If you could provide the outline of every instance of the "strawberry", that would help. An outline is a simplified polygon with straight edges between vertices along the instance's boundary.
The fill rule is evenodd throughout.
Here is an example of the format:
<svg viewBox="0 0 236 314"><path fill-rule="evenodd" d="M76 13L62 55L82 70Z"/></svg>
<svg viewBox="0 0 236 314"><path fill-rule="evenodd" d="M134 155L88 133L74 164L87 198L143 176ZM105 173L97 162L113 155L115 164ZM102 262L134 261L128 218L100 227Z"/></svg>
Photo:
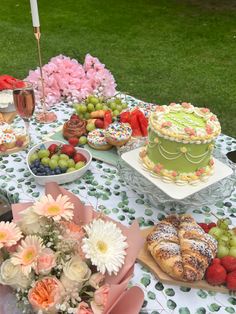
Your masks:
<svg viewBox="0 0 236 314"><path fill-rule="evenodd" d="M127 111L126 112L122 112L120 115L120 122L123 123L130 123L131 113Z"/></svg>
<svg viewBox="0 0 236 314"><path fill-rule="evenodd" d="M48 148L48 149L50 153L50 155L54 155L52 154L56 153L57 149L58 149L58 145L56 144L51 144Z"/></svg>
<svg viewBox="0 0 236 314"><path fill-rule="evenodd" d="M209 229L207 224L205 223L198 223L199 226L207 233L208 233Z"/></svg>
<svg viewBox="0 0 236 314"><path fill-rule="evenodd" d="M69 156L69 157L73 157L74 156L76 152L75 148L71 145L64 144L61 149L61 154L65 154Z"/></svg>
<svg viewBox="0 0 236 314"><path fill-rule="evenodd" d="M207 282L212 285L221 285L221 284L225 283L227 274L226 271L223 266L216 262L215 263L213 262L207 269L206 274L205 274Z"/></svg>
<svg viewBox="0 0 236 314"><path fill-rule="evenodd" d="M76 114L72 114L72 117L71 115L70 120L80 120L79 116Z"/></svg>
<svg viewBox="0 0 236 314"><path fill-rule="evenodd" d="M236 258L232 256L223 256L225 257L221 258L221 263L228 273L229 272L236 271Z"/></svg>
<svg viewBox="0 0 236 314"><path fill-rule="evenodd" d="M234 271L233 271L229 273L228 274L226 280L226 284L228 289L231 290L236 291L236 270Z"/></svg>
<svg viewBox="0 0 236 314"><path fill-rule="evenodd" d="M86 157L82 154L80 153L76 153L73 158L75 162L76 163L80 161L87 162L87 161Z"/></svg>
<svg viewBox="0 0 236 314"><path fill-rule="evenodd" d="M70 142L68 143L74 147L78 145L79 141L80 140L76 137L71 137L72 138L69 138L68 142Z"/></svg>
<svg viewBox="0 0 236 314"><path fill-rule="evenodd" d="M211 228L216 227L216 223L212 222L208 224L208 228L211 229Z"/></svg>
<svg viewBox="0 0 236 314"><path fill-rule="evenodd" d="M103 129L104 127L104 121L101 119L96 119L95 122L95 127L98 128Z"/></svg>
<svg viewBox="0 0 236 314"><path fill-rule="evenodd" d="M112 122L112 117L111 112L112 111L108 110L106 112L105 110L104 119L104 129L106 129Z"/></svg>

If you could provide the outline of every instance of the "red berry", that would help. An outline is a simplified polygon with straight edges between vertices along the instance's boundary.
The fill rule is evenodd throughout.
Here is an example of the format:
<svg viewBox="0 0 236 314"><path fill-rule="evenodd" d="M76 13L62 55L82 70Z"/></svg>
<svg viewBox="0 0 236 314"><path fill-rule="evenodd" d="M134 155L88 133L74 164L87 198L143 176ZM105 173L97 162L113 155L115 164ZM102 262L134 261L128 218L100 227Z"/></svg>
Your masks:
<svg viewBox="0 0 236 314"><path fill-rule="evenodd" d="M236 270L234 271L233 271L229 273L228 274L226 280L226 284L228 289L231 290L236 291Z"/></svg>
<svg viewBox="0 0 236 314"><path fill-rule="evenodd" d="M72 137L71 139L70 137L68 141L70 145L74 146L74 147L78 145L79 141L79 139L75 137Z"/></svg>
<svg viewBox="0 0 236 314"><path fill-rule="evenodd" d="M87 161L86 157L82 154L80 153L76 153L73 158L75 162L76 163L80 161L87 162Z"/></svg>
<svg viewBox="0 0 236 314"><path fill-rule="evenodd" d="M71 145L64 144L61 149L61 154L65 154L71 157L72 157L74 156L76 152L75 148Z"/></svg>
<svg viewBox="0 0 236 314"><path fill-rule="evenodd" d="M214 258L211 263L212 264L221 264L221 259L219 258Z"/></svg>
<svg viewBox="0 0 236 314"><path fill-rule="evenodd" d="M48 148L49 151L51 155L53 154L57 151L58 147L58 145L56 144L51 144Z"/></svg>
<svg viewBox="0 0 236 314"><path fill-rule="evenodd" d="M214 227L216 227L216 223L212 222L208 224L208 226L209 230Z"/></svg>
<svg viewBox="0 0 236 314"><path fill-rule="evenodd" d="M205 223L198 223L199 227L200 226L207 234L209 230L208 228L208 225Z"/></svg>
<svg viewBox="0 0 236 314"><path fill-rule="evenodd" d="M236 271L236 258L232 256L223 256L225 257L221 258L221 263L228 273L229 272Z"/></svg>
<svg viewBox="0 0 236 314"><path fill-rule="evenodd" d="M72 117L71 115L70 120L80 120L79 116L76 114L72 114Z"/></svg>
<svg viewBox="0 0 236 314"><path fill-rule="evenodd" d="M104 127L104 121L101 119L96 119L95 122L95 127L98 128L103 129Z"/></svg>
<svg viewBox="0 0 236 314"><path fill-rule="evenodd" d="M211 264L207 269L206 274L206 279L209 284L214 285L220 285L224 283L225 283L227 274L226 271L223 266L219 265L221 264L213 263L215 264Z"/></svg>

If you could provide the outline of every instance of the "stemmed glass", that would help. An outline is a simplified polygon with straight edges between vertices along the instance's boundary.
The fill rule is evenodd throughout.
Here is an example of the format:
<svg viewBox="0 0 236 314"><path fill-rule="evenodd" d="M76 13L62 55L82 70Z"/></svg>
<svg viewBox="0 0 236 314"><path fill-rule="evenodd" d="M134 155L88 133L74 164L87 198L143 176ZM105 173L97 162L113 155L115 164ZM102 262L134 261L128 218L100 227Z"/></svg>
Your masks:
<svg viewBox="0 0 236 314"><path fill-rule="evenodd" d="M23 120L25 124L26 130L29 140L29 145L30 143L30 134L29 130L30 124L30 120L33 115L35 108L35 98L33 86L32 84L28 82L24 82L24 86L22 87L17 87L17 83L13 90L13 95L14 103L16 110L18 114Z"/></svg>

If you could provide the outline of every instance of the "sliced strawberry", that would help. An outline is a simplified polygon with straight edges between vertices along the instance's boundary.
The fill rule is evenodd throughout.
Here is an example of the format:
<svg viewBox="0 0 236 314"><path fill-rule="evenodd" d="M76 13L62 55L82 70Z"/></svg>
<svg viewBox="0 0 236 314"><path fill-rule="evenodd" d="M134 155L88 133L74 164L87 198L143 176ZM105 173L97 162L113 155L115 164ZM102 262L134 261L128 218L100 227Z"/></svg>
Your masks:
<svg viewBox="0 0 236 314"><path fill-rule="evenodd" d="M130 124L131 117L131 113L127 111L128 112L122 112L120 115L120 122L123 123L128 123Z"/></svg>
<svg viewBox="0 0 236 314"><path fill-rule="evenodd" d="M64 144L61 149L61 154L65 154L71 157L75 155L76 151L74 147L71 145Z"/></svg>
<svg viewBox="0 0 236 314"><path fill-rule="evenodd" d="M133 133L132 131L132 135L135 137L142 137L142 131L141 131L138 119L137 110L135 110L131 113L130 123Z"/></svg>
<svg viewBox="0 0 236 314"><path fill-rule="evenodd" d="M145 116L142 111L138 110L137 113L139 124L141 131L143 136L146 137L148 134L148 129L147 131L148 125L148 120Z"/></svg>
<svg viewBox="0 0 236 314"><path fill-rule="evenodd" d="M211 228L216 227L216 223L212 222L208 224L208 228L211 229Z"/></svg>
<svg viewBox="0 0 236 314"><path fill-rule="evenodd" d="M86 157L82 154L80 153L76 153L73 158L75 162L76 163L80 161L87 162L87 161Z"/></svg>
<svg viewBox="0 0 236 314"><path fill-rule="evenodd" d="M106 129L112 122L112 115L110 110L107 110L104 115L104 129Z"/></svg>

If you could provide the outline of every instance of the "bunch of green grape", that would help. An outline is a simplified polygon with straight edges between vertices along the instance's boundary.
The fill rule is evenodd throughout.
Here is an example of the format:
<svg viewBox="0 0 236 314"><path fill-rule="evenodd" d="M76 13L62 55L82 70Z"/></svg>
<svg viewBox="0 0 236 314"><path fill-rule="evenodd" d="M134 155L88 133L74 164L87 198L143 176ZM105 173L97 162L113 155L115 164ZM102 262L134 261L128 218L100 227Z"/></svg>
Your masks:
<svg viewBox="0 0 236 314"><path fill-rule="evenodd" d="M88 96L83 103L77 104L74 105L74 108L77 114L80 118L80 119L84 119L88 120L91 116L91 112L101 110L111 110L114 117L120 114L120 112L128 107L127 103L123 103L121 99L117 98L106 100L101 97L92 96Z"/></svg>
<svg viewBox="0 0 236 314"><path fill-rule="evenodd" d="M231 256L236 257L236 232L234 229L230 229L229 227L230 221L229 219L219 219L217 222L217 226L210 229L209 234L213 236L218 242L218 246L217 257L221 258L225 256Z"/></svg>

